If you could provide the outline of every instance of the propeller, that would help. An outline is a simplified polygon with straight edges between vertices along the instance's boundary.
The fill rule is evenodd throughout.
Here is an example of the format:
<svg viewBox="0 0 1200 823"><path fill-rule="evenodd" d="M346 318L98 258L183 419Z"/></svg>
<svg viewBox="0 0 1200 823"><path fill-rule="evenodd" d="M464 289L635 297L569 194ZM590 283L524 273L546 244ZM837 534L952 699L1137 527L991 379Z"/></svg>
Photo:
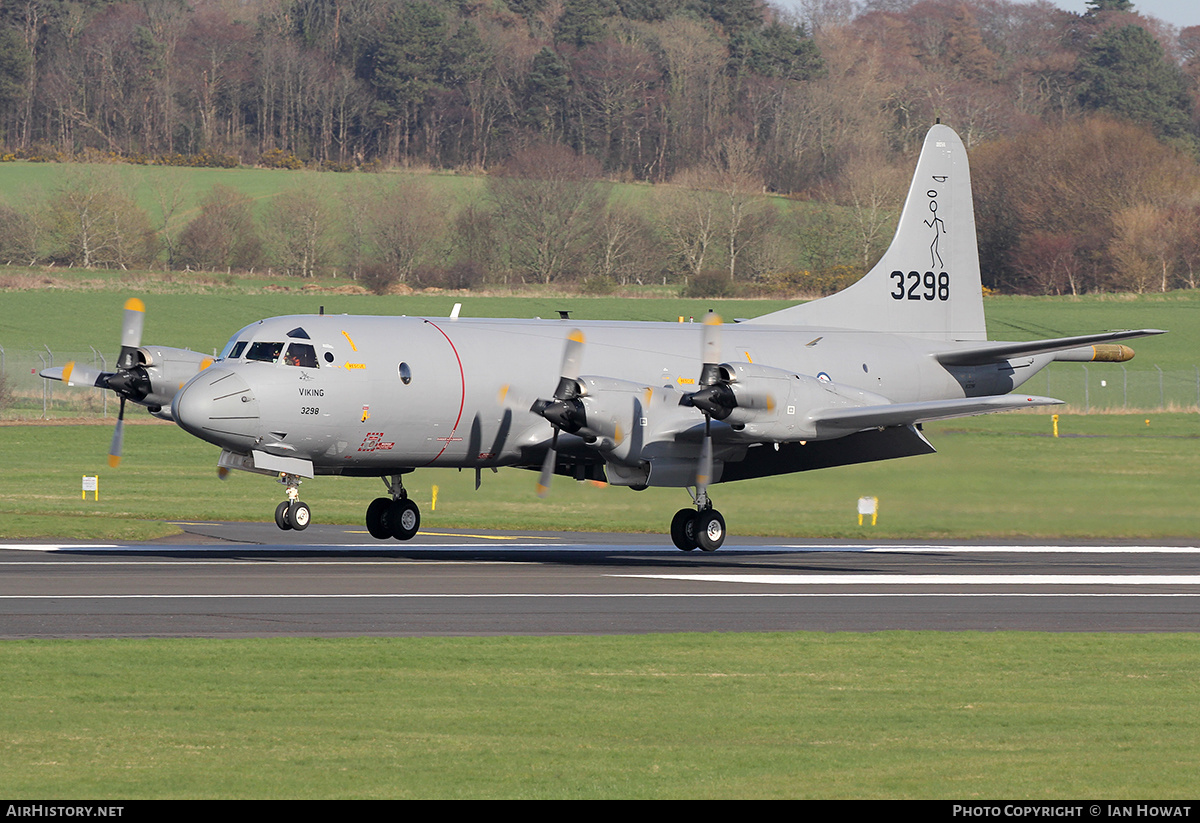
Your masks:
<svg viewBox="0 0 1200 823"><path fill-rule="evenodd" d="M573 433L582 427L586 418L580 398L580 389L577 379L579 374L584 338L580 330L576 329L571 331L565 344L559 382L551 400L536 399L529 410L550 422L553 430L551 442L541 469L537 486L537 497L544 498L548 493L555 466L558 437L561 430Z"/></svg>
<svg viewBox="0 0 1200 823"><path fill-rule="evenodd" d="M709 312L702 324L701 353L702 368L697 391L684 395L683 402L701 410L704 416L705 425L695 484L697 499L706 500L706 489L712 478L713 470L713 452L711 432L711 419L721 420L729 416L737 401L727 379L723 377L720 366L721 352L720 316Z"/></svg>
<svg viewBox="0 0 1200 823"><path fill-rule="evenodd" d="M144 322L145 308L143 301L137 298L131 298L125 302L120 351L115 372L105 372L72 362L67 363L62 370L61 379L69 385L88 385L112 390L120 397L120 404L117 422L110 445L108 460L110 467L118 467L122 454L125 405L127 400L137 401L146 397L150 390L150 380L144 366L139 363L139 350Z"/></svg>
<svg viewBox="0 0 1200 823"><path fill-rule="evenodd" d="M737 404L736 398L720 367L721 349L720 317L710 312L703 321L702 330L701 359L702 368L697 391L684 395L686 404L699 408L707 418L726 419Z"/></svg>

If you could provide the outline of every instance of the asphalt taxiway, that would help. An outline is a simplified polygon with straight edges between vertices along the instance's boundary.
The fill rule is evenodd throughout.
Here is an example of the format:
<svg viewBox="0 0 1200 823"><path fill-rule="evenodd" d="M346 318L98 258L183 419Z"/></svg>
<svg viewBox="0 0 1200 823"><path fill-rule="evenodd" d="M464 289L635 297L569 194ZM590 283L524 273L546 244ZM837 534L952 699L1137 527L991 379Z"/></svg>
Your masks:
<svg viewBox="0 0 1200 823"><path fill-rule="evenodd" d="M374 541L360 528L316 524L304 532L280 532L273 524L186 523L184 535L157 543L0 543L0 638L63 637L201 637L600 634L695 631L896 630L1200 631L1200 542L1151 544L858 543L734 537L718 553L679 552L661 535L429 531L406 543Z"/></svg>

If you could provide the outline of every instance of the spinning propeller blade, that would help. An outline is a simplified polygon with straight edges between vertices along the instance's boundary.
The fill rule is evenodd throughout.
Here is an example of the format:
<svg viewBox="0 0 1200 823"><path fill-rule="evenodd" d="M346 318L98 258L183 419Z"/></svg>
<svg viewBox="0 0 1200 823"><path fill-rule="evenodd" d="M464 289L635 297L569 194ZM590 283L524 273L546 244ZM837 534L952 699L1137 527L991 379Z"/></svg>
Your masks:
<svg viewBox="0 0 1200 823"><path fill-rule="evenodd" d="M118 467L122 455L123 439L124 417L126 400L124 396L121 396L118 418L111 442L108 457L108 462L110 467L114 468Z"/></svg>
<svg viewBox="0 0 1200 823"><path fill-rule="evenodd" d="M543 462L536 489L537 497L544 498L548 495L551 479L553 475L556 461L556 450L559 430L556 426L553 430L551 445Z"/></svg>
<svg viewBox="0 0 1200 823"><path fill-rule="evenodd" d="M137 298L131 298L124 304L124 312L121 347L117 365L119 370L128 370L137 365L137 349L140 347L145 315L145 306L143 301Z"/></svg>
<svg viewBox="0 0 1200 823"><path fill-rule="evenodd" d="M544 498L548 493L556 462L557 444L560 430L577 431L579 427L578 419L580 415L578 380L584 340L581 330L574 329L569 334L565 344L559 382L551 400L537 399L529 410L548 420L552 427L552 439L541 469L537 486L537 497Z"/></svg>
<svg viewBox="0 0 1200 823"><path fill-rule="evenodd" d="M704 414L705 424L704 436L697 465L696 484L697 498L705 499L707 486L712 481L713 463L713 453L711 433L711 419L716 416L720 419L725 417L736 402L728 385L722 378L720 367L721 351L720 316L710 312L703 321L701 343L701 357L702 367L697 390L686 397L688 402Z"/></svg>
<svg viewBox="0 0 1200 823"><path fill-rule="evenodd" d="M123 443L124 415L127 400L141 401L151 392L151 380L146 368L141 362L139 350L144 323L145 307L141 299L131 298L125 302L121 338L121 345L116 371L106 372L71 361L64 366L46 369L41 373L43 377L61 380L71 386L90 386L112 390L120 399L120 409L109 451L109 465L116 468L120 461Z"/></svg>

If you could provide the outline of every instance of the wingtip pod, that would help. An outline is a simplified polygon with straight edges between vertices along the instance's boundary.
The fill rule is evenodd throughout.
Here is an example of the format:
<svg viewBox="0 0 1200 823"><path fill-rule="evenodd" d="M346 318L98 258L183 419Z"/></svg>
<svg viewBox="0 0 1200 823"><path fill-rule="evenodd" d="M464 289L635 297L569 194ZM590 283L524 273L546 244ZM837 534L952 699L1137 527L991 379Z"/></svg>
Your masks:
<svg viewBox="0 0 1200 823"><path fill-rule="evenodd" d="M1102 362L1126 362L1133 359L1135 355L1134 350L1128 346L1117 344L1110 344L1106 345L1097 345L1093 347L1094 351L1093 361Z"/></svg>

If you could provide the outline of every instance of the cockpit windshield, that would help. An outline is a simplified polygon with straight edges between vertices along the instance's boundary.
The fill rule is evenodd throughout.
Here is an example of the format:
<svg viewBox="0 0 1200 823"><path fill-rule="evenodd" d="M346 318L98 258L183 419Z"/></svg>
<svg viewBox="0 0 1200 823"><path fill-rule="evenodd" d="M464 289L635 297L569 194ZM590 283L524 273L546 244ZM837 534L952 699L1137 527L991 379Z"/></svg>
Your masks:
<svg viewBox="0 0 1200 823"><path fill-rule="evenodd" d="M303 329L297 328L287 334L292 338L298 338L286 342L264 341L251 342L249 338L253 335L253 327L246 327L231 337L225 346L220 356L221 360L237 360L244 357L247 361L278 363L281 359L285 365L306 368L318 368L319 364L316 349L311 343L298 341L311 339Z"/></svg>
<svg viewBox="0 0 1200 823"><path fill-rule="evenodd" d="M279 342L269 342L259 341L251 344L246 355L246 360L274 363L278 361L283 349L283 343Z"/></svg>

